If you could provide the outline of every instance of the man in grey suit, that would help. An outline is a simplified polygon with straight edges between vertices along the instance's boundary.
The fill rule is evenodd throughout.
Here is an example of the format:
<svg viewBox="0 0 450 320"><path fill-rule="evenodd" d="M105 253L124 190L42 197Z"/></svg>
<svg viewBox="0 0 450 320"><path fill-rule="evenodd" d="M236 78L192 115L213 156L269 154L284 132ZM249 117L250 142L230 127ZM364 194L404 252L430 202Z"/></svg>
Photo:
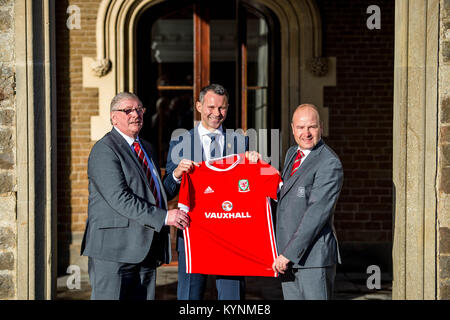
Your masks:
<svg viewBox="0 0 450 320"><path fill-rule="evenodd" d="M319 114L315 106L310 104L304 104L297 107L292 118L292 131L297 145L290 148L286 155L282 176L284 183L279 193L276 218L276 235L279 255L273 264L274 271L281 273L283 295L286 300L304 299L313 300L331 299L336 271L336 263L341 263L338 246L333 224L333 214L343 182L343 168L337 155L321 140L322 126Z"/></svg>
<svg viewBox="0 0 450 320"><path fill-rule="evenodd" d="M170 235L168 226L172 225L183 230L189 223L189 217L184 212L177 209L167 211L167 199L160 177L160 170L152 156L150 145L138 136L143 124L143 115L145 111L139 98L131 93L123 92L115 96L111 102L110 117L113 129L94 145L89 156L88 165L89 191L88 217L81 249L82 255L88 256L88 268L92 290L91 299L99 300L132 299L155 299L156 267L163 263L169 263L171 258L170 245Z"/></svg>

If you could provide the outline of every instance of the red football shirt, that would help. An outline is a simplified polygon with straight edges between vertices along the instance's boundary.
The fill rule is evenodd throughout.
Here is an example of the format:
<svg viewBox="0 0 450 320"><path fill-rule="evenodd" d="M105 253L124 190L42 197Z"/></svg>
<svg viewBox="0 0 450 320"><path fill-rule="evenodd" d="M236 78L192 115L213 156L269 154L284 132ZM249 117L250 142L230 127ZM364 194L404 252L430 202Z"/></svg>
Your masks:
<svg viewBox="0 0 450 320"><path fill-rule="evenodd" d="M189 174L183 173L179 196L179 208L188 212L191 219L190 226L183 231L186 256L186 273L193 273L221 275L258 276L276 277L277 273L272 270L272 262L278 257L269 198L276 199L281 180L279 173L275 169L265 162L251 163L242 154L225 157L214 161L204 161Z"/></svg>

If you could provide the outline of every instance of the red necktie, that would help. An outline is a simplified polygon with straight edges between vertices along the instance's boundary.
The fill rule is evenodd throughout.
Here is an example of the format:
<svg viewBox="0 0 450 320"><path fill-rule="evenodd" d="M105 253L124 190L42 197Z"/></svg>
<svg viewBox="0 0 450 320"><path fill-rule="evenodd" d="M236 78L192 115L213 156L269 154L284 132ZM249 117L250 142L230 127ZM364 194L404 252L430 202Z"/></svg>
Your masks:
<svg viewBox="0 0 450 320"><path fill-rule="evenodd" d="M296 172L299 167L301 163L301 159L304 157L304 153L300 150L298 150L297 153L297 155L294 161L294 163L291 172L290 176L291 176Z"/></svg>
<svg viewBox="0 0 450 320"><path fill-rule="evenodd" d="M160 207L159 203L157 190L154 179L153 180L152 176L147 160L143 151L141 148L140 144L136 141L132 143L135 151L138 156L140 162L148 179L150 184L150 188L154 196L156 202L156 206Z"/></svg>

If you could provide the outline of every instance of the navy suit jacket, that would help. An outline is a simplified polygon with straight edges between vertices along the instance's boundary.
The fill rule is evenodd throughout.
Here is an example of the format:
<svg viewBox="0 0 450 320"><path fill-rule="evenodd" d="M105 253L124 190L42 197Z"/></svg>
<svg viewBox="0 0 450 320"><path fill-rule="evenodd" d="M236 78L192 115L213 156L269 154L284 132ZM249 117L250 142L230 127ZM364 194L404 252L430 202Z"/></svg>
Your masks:
<svg viewBox="0 0 450 320"><path fill-rule="evenodd" d="M163 182L169 200L173 198L178 194L180 186L174 179L172 174L182 159L188 159L196 162L200 162L204 161L202 144L198 130L198 124L196 127L188 131L186 130L179 135L173 134L171 139L166 166L166 171ZM249 138L236 131L223 128L224 134L224 146L222 155L224 156L242 153L249 150ZM182 241L182 231L178 230L177 250L184 250L184 245Z"/></svg>

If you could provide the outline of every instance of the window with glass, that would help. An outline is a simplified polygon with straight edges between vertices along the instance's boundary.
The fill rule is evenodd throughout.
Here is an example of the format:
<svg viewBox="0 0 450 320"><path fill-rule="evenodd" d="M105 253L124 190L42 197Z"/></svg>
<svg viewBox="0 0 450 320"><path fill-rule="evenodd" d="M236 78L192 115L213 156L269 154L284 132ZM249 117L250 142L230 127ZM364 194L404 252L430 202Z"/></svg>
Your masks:
<svg viewBox="0 0 450 320"><path fill-rule="evenodd" d="M211 83L219 83L226 87L230 95L229 110L224 126L231 129L267 129L280 127L280 117L277 108L279 104L278 72L279 54L279 27L277 21L268 9L250 1L166 1L148 8L140 17L136 34L138 46L136 52L137 57L136 74L137 92L147 110L141 136L151 142L157 154L161 167L165 166L171 133L177 128L191 129L200 118L194 107L199 93L202 87Z"/></svg>

